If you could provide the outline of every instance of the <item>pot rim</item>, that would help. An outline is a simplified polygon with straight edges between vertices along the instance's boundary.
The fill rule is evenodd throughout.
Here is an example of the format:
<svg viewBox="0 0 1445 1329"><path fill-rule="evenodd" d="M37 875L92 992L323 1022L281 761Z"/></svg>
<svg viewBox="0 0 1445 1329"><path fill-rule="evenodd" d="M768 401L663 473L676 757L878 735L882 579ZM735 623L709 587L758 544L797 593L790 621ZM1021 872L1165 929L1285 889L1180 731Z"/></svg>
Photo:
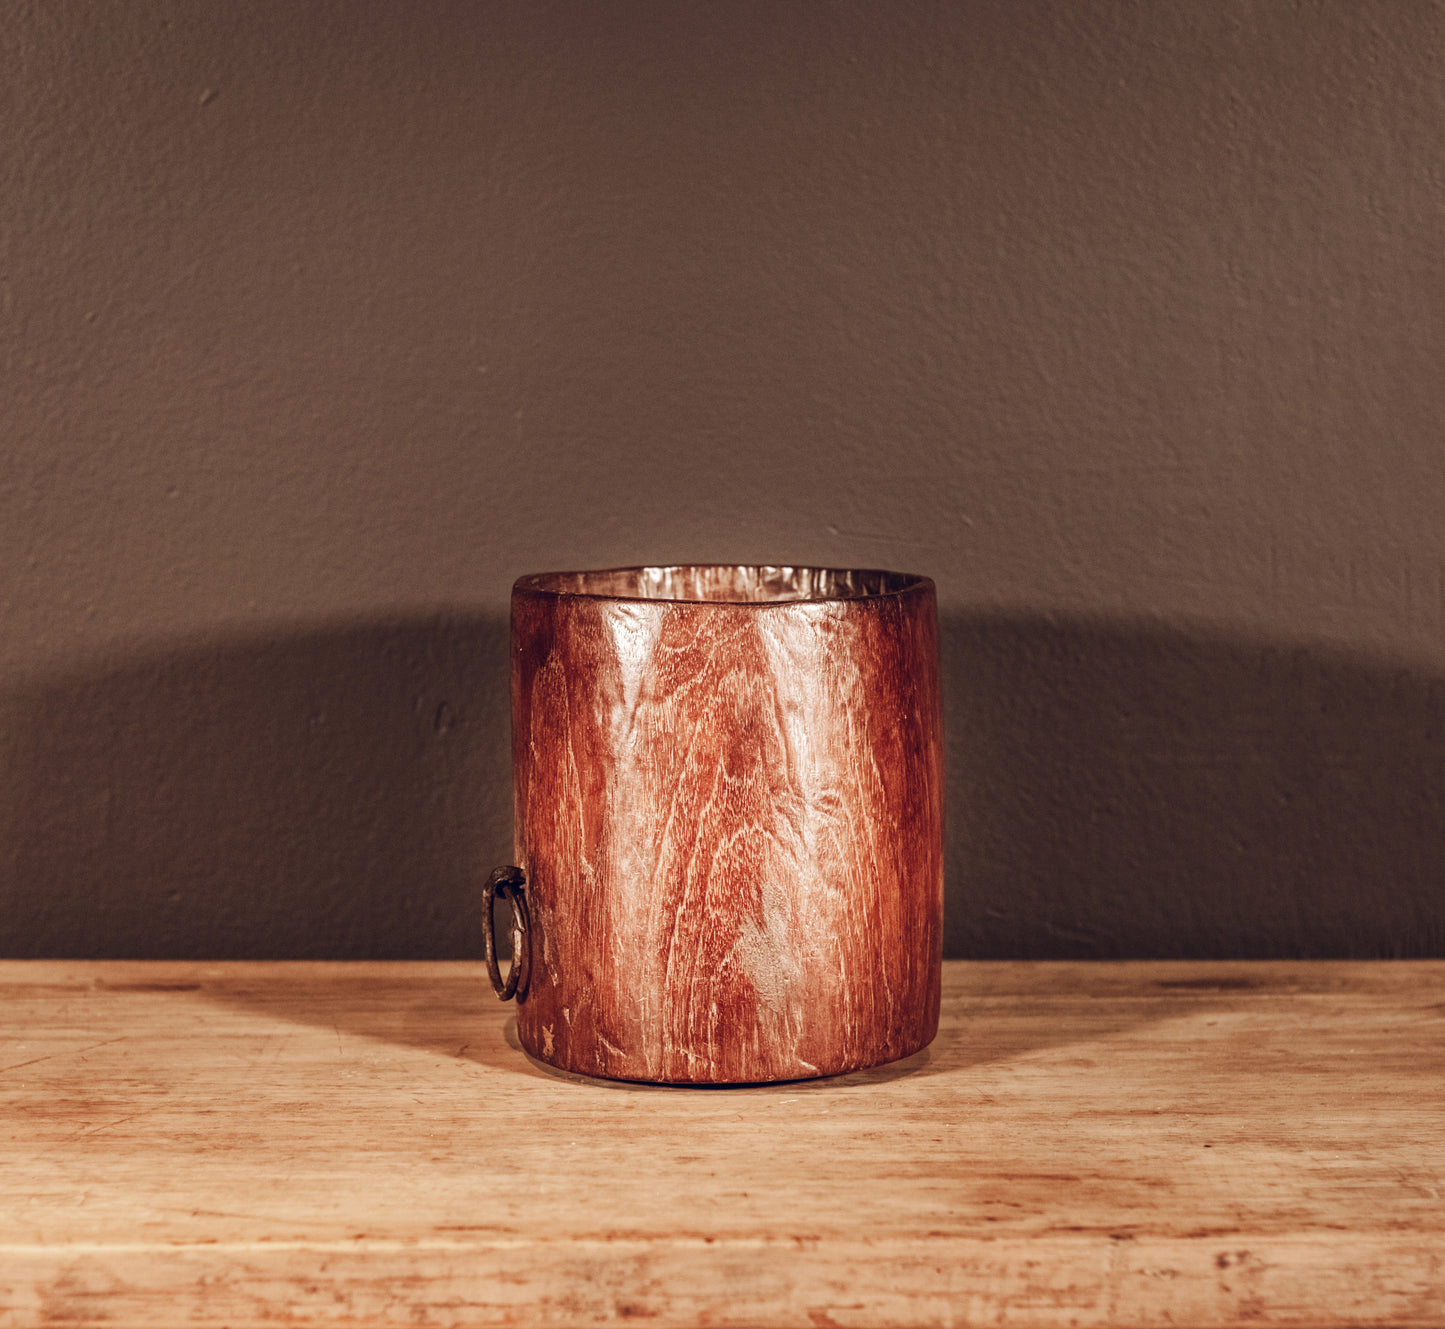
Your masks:
<svg viewBox="0 0 1445 1329"><path fill-rule="evenodd" d="M628 566L525 574L513 582L512 596L533 595L546 598L756 608L885 600L934 590L933 580L923 575L870 568L843 568L788 564L679 563ZM767 594L716 595L667 593L668 582L697 583L711 573L720 585L729 573L737 576L742 590L773 591ZM625 583L629 575L635 580L632 588Z"/></svg>

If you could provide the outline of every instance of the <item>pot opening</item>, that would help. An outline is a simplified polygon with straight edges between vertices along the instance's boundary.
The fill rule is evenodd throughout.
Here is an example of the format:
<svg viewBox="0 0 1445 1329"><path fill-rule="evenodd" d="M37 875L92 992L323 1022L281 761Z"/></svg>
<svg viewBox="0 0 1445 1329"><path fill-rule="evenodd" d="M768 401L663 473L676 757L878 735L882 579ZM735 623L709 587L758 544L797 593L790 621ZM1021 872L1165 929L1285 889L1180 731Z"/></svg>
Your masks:
<svg viewBox="0 0 1445 1329"><path fill-rule="evenodd" d="M747 565L678 565L535 574L518 579L514 589L561 595L577 595L601 598L761 604L865 598L900 593L921 585L926 579L916 575L877 570Z"/></svg>

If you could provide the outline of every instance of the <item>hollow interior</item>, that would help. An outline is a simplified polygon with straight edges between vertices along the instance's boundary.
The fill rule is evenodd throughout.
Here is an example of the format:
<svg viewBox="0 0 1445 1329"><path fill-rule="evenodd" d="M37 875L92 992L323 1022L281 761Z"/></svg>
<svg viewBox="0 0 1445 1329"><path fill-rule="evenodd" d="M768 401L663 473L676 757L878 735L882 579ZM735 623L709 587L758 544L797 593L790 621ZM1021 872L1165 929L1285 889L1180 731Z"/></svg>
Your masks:
<svg viewBox="0 0 1445 1329"><path fill-rule="evenodd" d="M630 599L740 603L770 603L848 599L900 593L924 581L916 575L877 570L774 566L681 565L547 573L518 579L517 588L547 593Z"/></svg>

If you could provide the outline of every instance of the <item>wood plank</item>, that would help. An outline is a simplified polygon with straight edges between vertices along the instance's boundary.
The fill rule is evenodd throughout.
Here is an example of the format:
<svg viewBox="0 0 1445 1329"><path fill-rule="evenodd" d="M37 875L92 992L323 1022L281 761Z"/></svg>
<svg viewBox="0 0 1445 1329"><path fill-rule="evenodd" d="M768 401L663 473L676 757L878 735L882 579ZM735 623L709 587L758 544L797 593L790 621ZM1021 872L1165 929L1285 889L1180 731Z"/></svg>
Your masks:
<svg viewBox="0 0 1445 1329"><path fill-rule="evenodd" d="M541 1067L518 1048L513 1011L494 1002L481 965L4 962L0 974L0 1325L73 1324L772 1325L1445 1325L1445 963L947 964L940 1037L905 1063L840 1078L742 1089L692 1089L585 1081Z"/></svg>

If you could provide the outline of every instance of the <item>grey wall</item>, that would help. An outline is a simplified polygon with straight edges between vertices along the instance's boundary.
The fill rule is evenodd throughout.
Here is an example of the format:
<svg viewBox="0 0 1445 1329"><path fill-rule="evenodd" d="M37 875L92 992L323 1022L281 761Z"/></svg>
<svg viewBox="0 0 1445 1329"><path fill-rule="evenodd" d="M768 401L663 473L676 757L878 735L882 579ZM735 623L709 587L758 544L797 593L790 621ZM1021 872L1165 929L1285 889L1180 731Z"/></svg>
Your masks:
<svg viewBox="0 0 1445 1329"><path fill-rule="evenodd" d="M1445 82L1440 4L1118 2L819 4L301 2L234 6L11 0L0 29L0 951L13 955L459 956L480 948L473 898L480 869L509 856L504 617L508 583L523 571L678 559L890 566L935 576L943 605L950 747L949 946L956 955L1445 954Z"/></svg>

